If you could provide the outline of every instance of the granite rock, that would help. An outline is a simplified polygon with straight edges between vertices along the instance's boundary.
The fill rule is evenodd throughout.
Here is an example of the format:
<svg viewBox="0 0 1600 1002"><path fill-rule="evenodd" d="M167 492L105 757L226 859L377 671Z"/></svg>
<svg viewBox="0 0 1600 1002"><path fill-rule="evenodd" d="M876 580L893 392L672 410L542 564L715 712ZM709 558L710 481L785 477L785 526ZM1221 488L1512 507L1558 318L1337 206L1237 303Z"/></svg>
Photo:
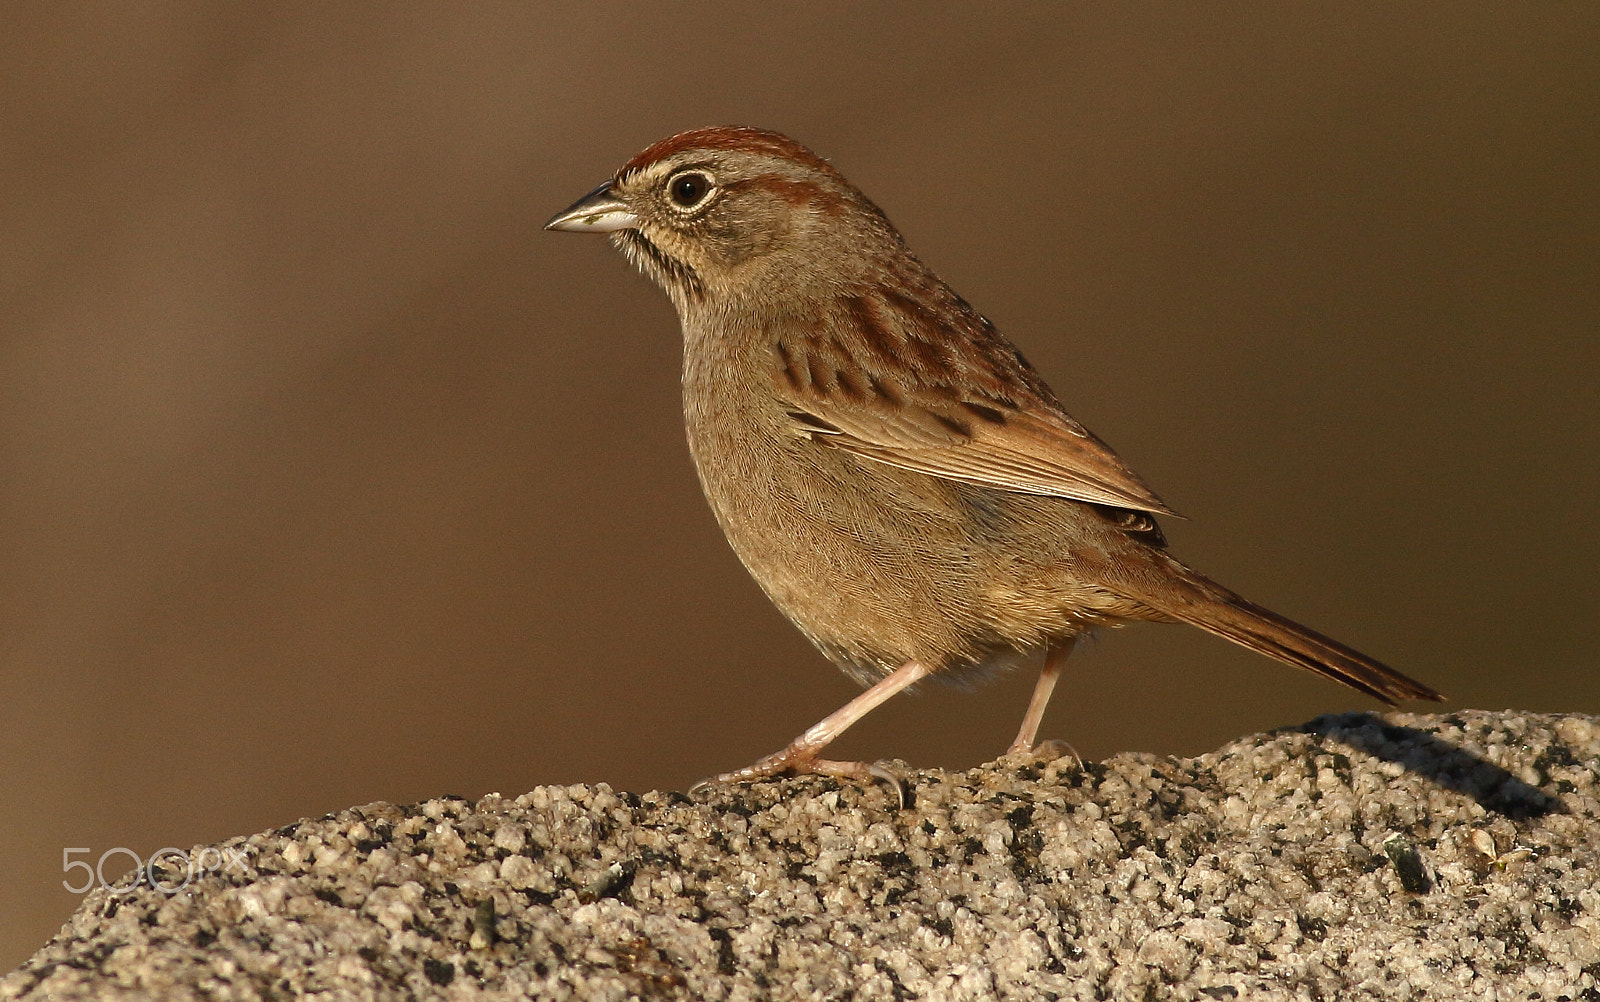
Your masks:
<svg viewBox="0 0 1600 1002"><path fill-rule="evenodd" d="M546 999L1600 999L1600 717L1464 712L1434 716L1349 714L1242 740L1193 759L1123 754L1097 764L1036 752L962 773L905 770L913 799L900 810L889 790L808 777L713 791L701 800L674 793L621 794L604 787L543 787L521 796L360 807L156 861L133 887L93 891L58 936L0 983L0 999Z"/></svg>

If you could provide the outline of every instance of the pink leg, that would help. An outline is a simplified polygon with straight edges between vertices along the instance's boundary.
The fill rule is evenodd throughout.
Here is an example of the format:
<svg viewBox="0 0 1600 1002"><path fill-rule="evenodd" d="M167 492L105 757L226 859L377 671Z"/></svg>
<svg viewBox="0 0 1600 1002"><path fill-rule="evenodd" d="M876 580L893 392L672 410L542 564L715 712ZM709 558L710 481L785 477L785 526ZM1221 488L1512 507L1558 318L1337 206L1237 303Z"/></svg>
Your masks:
<svg viewBox="0 0 1600 1002"><path fill-rule="evenodd" d="M927 676L930 671L921 662L911 661L902 666L806 731L782 750L744 768L703 781L697 787L715 783L737 783L772 776L786 772L823 774L869 781L876 776L898 783L897 779L881 768L865 762L830 761L817 758L818 753L853 724L894 695Z"/></svg>
<svg viewBox="0 0 1600 1002"><path fill-rule="evenodd" d="M1016 738L1007 750L1007 754L1032 751L1042 719L1060 673L1061 667L1073 648L1075 639L1070 638L1051 649L1047 654L1027 710Z"/></svg>

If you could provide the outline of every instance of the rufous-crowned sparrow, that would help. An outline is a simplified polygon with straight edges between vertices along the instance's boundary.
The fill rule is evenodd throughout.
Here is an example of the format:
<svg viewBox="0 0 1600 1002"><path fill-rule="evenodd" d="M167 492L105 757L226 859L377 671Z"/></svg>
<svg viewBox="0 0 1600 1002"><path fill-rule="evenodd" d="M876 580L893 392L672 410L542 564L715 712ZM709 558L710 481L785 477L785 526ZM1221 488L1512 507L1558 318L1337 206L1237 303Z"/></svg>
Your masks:
<svg viewBox="0 0 1600 1002"><path fill-rule="evenodd" d="M1011 752L1030 749L1062 662L1076 637L1095 627L1134 621L1185 622L1387 701L1441 698L1435 691L1335 641L1247 601L1170 557L1154 516L1171 511L1108 447L1067 414L1042 378L1007 339L914 256L884 214L827 162L784 135L752 128L714 127L674 135L643 150L604 184L550 221L549 229L603 233L669 295L680 317L684 338L683 387L688 440L705 494L733 549L768 596L825 655L869 689L780 751L716 781L741 781L792 770L862 778L884 772L865 763L822 760L817 754L844 729L892 695L928 676L970 678L1030 660L1041 664L1040 678Z"/></svg>

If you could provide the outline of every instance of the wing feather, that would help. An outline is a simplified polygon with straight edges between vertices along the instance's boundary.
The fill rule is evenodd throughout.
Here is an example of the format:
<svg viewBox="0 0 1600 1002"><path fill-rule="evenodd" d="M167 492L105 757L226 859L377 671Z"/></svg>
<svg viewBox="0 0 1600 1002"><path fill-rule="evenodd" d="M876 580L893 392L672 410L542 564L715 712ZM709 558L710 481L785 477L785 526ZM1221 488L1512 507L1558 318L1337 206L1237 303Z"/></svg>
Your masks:
<svg viewBox="0 0 1600 1002"><path fill-rule="evenodd" d="M944 478L1025 493L1058 496L1161 514L1173 513L1107 445L1069 416L1041 377L995 329L954 293L930 276L915 292L862 291L841 298L834 314L816 318L815 326L786 331L774 344L775 378L799 433L867 460ZM828 332L843 329L861 336L844 339Z"/></svg>

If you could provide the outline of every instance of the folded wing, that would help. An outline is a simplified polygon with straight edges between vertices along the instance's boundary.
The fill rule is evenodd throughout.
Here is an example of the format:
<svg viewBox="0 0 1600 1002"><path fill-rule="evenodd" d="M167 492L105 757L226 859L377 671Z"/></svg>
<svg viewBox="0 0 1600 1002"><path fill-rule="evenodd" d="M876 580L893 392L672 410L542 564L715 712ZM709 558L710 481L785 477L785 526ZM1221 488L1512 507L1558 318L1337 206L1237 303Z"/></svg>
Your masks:
<svg viewBox="0 0 1600 1002"><path fill-rule="evenodd" d="M921 296L875 291L841 298L837 313L775 339L776 381L798 433L865 459L943 478L1026 493L1064 497L1167 515L1172 511L1106 445L1067 414L1040 376L990 324L941 284L920 289Z"/></svg>

